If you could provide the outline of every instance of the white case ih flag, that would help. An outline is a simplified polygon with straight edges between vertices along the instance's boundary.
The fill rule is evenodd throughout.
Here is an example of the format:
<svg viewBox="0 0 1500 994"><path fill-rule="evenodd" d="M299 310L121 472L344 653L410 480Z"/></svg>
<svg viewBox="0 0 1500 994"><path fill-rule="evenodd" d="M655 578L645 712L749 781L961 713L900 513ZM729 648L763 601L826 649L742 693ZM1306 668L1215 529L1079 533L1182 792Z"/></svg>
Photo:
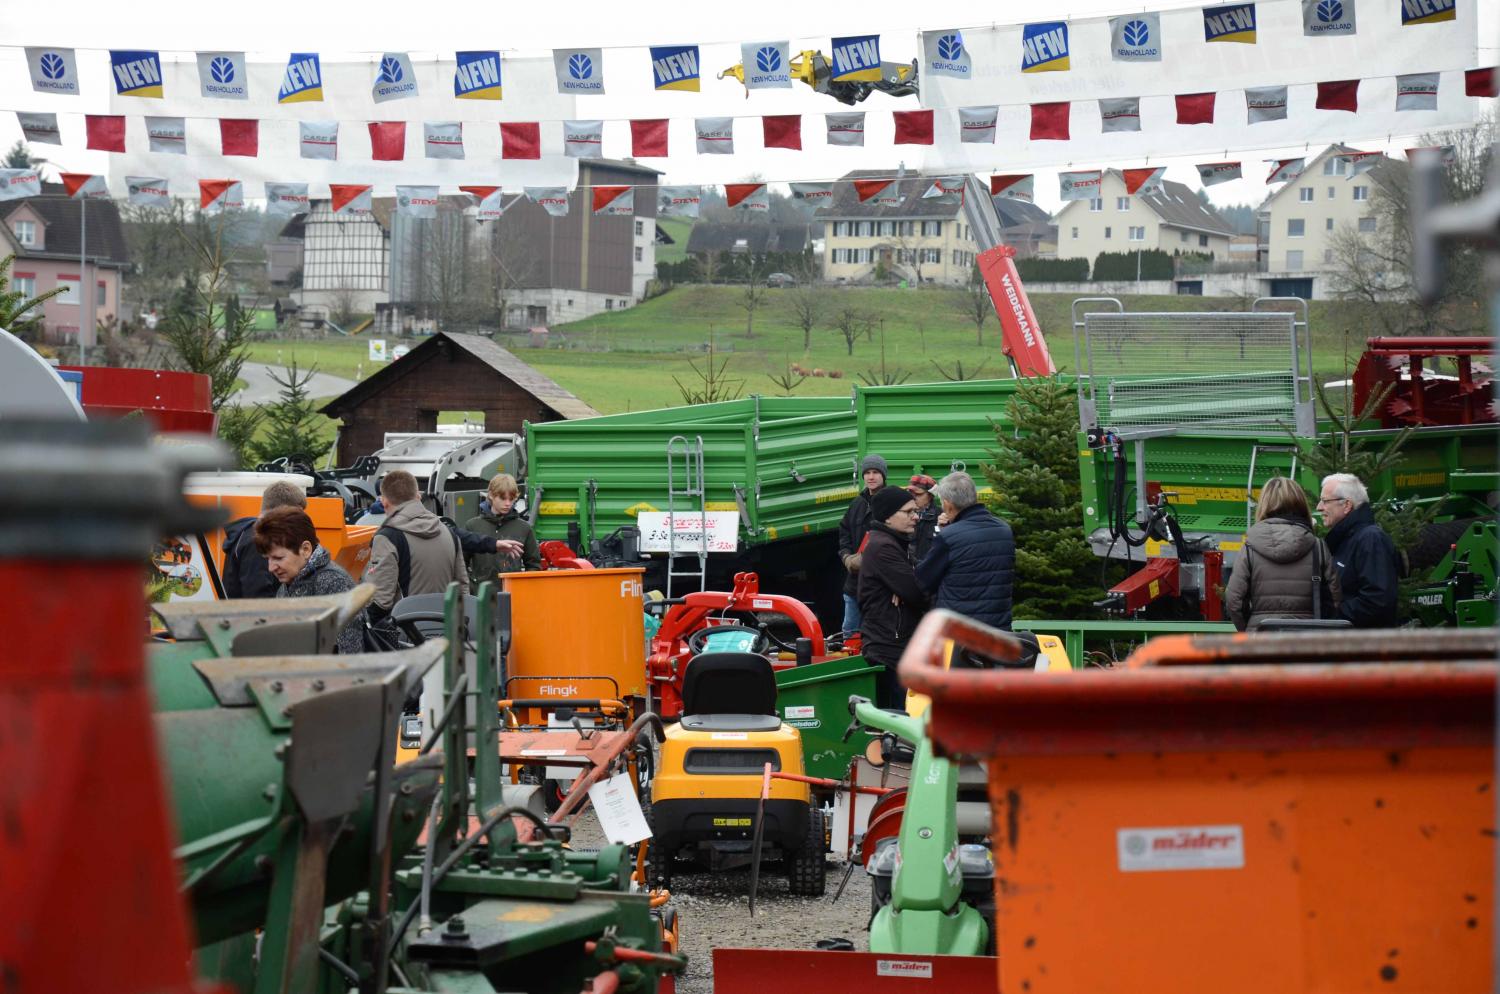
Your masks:
<svg viewBox="0 0 1500 994"><path fill-rule="evenodd" d="M943 204L947 205L962 204L964 195L964 177L960 176L935 178L922 195L921 199L927 200L933 204Z"/></svg>
<svg viewBox="0 0 1500 994"><path fill-rule="evenodd" d="M559 93L578 95L601 95L605 93L602 71L602 48L558 49L553 51L554 65Z"/></svg>
<svg viewBox="0 0 1500 994"><path fill-rule="evenodd" d="M198 52L197 59L201 93L204 98L244 100L248 99L248 80L244 52Z"/></svg>
<svg viewBox="0 0 1500 994"><path fill-rule="evenodd" d="M241 182L234 180L200 180L200 211L206 215L215 215L230 210L239 210L244 208L243 188Z"/></svg>
<svg viewBox="0 0 1500 994"><path fill-rule="evenodd" d="M973 67L970 53L959 29L941 30L922 32L923 62L918 75L944 77L967 80L973 78Z"/></svg>
<svg viewBox="0 0 1500 994"><path fill-rule="evenodd" d="M961 143L984 143L993 144L995 140L998 109L996 106L958 107Z"/></svg>
<svg viewBox="0 0 1500 994"><path fill-rule="evenodd" d="M1129 14L1110 18L1112 60L1126 62L1160 62L1162 58L1161 29L1159 12Z"/></svg>
<svg viewBox="0 0 1500 994"><path fill-rule="evenodd" d="M407 186L397 185L396 189L397 213L415 218L432 219L436 217L438 201L438 187L425 185L419 186Z"/></svg>
<svg viewBox="0 0 1500 994"><path fill-rule="evenodd" d="M1102 174L1100 170L1087 170L1083 171L1068 171L1059 173L1060 197L1063 201L1090 200L1099 196L1102 188Z"/></svg>
<svg viewBox="0 0 1500 994"><path fill-rule="evenodd" d="M424 144L426 157L433 159L465 159L462 132L462 122L424 122Z"/></svg>
<svg viewBox="0 0 1500 994"><path fill-rule="evenodd" d="M1148 196L1162 191L1162 182L1166 166L1161 167L1129 169L1122 170L1126 193L1132 195Z"/></svg>
<svg viewBox="0 0 1500 994"><path fill-rule="evenodd" d="M829 146L864 146L864 120L865 116L863 112L853 112L851 113L833 113L825 114L827 132L826 141Z"/></svg>
<svg viewBox="0 0 1500 994"><path fill-rule="evenodd" d="M1196 168L1203 186L1211 186L1235 180L1242 179L1242 163L1225 161L1198 164Z"/></svg>
<svg viewBox="0 0 1500 994"><path fill-rule="evenodd" d="M1355 5L1357 0L1302 0L1304 29L1304 35L1317 37L1332 36L1353 36L1356 32Z"/></svg>
<svg viewBox="0 0 1500 994"><path fill-rule="evenodd" d="M17 112L17 118L25 140L32 143L61 144L56 113Z"/></svg>
<svg viewBox="0 0 1500 994"><path fill-rule="evenodd" d="M598 216L631 216L634 212L633 200L634 186L602 186L593 188L593 213Z"/></svg>
<svg viewBox="0 0 1500 994"><path fill-rule="evenodd" d="M266 182L265 189L268 215L291 216L309 213L310 207L307 183L290 183Z"/></svg>
<svg viewBox="0 0 1500 994"><path fill-rule="evenodd" d="M733 117L728 117L696 118L696 146L698 154L733 154Z"/></svg>
<svg viewBox="0 0 1500 994"><path fill-rule="evenodd" d="M41 192L40 172L34 168L0 168L0 201L40 196Z"/></svg>
<svg viewBox="0 0 1500 994"><path fill-rule="evenodd" d="M791 88L790 67L790 47L788 41L772 42L751 42L742 44L742 63L745 89L749 90L756 89Z"/></svg>
<svg viewBox="0 0 1500 994"><path fill-rule="evenodd" d="M33 89L37 92L76 96L80 93L75 54L73 48L37 47L27 47L25 51Z"/></svg>
<svg viewBox="0 0 1500 994"><path fill-rule="evenodd" d="M699 218L701 208L701 186L663 186L658 188L657 207L658 216L678 216Z"/></svg>
<svg viewBox="0 0 1500 994"><path fill-rule="evenodd" d="M1252 124L1287 119L1287 86L1271 86L1270 87L1248 88L1244 91L1247 109L1247 123Z"/></svg>
<svg viewBox="0 0 1500 994"><path fill-rule="evenodd" d="M1436 109L1440 73L1418 73L1397 76L1396 111L1431 110Z"/></svg>
<svg viewBox="0 0 1500 994"><path fill-rule="evenodd" d="M564 137L564 150L567 157L580 158L602 158L602 120L567 120L563 121Z"/></svg>
<svg viewBox="0 0 1500 994"><path fill-rule="evenodd" d="M554 217L566 217L569 212L569 200L567 187L525 187L524 192L527 198L540 206L550 215Z"/></svg>
<svg viewBox="0 0 1500 994"><path fill-rule="evenodd" d="M145 120L151 152L181 155L186 154L184 117L155 117L147 116Z"/></svg>
<svg viewBox="0 0 1500 994"><path fill-rule="evenodd" d="M305 159L335 160L337 156L338 121L303 121L299 122L301 157Z"/></svg>
<svg viewBox="0 0 1500 994"><path fill-rule="evenodd" d="M1101 117L1101 132L1137 132L1141 131L1140 108L1140 101L1138 97L1107 98L1098 100Z"/></svg>
<svg viewBox="0 0 1500 994"><path fill-rule="evenodd" d="M1304 166L1304 157L1291 159L1269 160L1273 165L1272 170L1266 181L1267 185L1275 183L1291 181L1301 174Z"/></svg>
<svg viewBox="0 0 1500 994"><path fill-rule="evenodd" d="M337 217L369 217L372 212L372 188L367 185L330 184L332 214Z"/></svg>
<svg viewBox="0 0 1500 994"><path fill-rule="evenodd" d="M171 200L167 179L158 177L145 177L127 176L125 180L127 188L127 201L131 206L162 208L171 207Z"/></svg>
<svg viewBox="0 0 1500 994"><path fill-rule="evenodd" d="M388 52L383 55L377 68L376 77L372 87L372 95L374 102L379 103L418 96L418 89L415 74L407 52Z"/></svg>

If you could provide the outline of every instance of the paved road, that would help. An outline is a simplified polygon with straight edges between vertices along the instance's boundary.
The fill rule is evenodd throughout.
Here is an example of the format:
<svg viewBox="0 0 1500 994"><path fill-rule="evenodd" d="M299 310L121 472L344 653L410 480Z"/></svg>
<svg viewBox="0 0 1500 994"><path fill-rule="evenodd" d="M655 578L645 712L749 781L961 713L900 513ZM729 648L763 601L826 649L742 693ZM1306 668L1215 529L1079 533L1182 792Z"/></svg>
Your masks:
<svg viewBox="0 0 1500 994"><path fill-rule="evenodd" d="M285 378L285 367L247 362L242 366L240 377L248 384L234 396L237 403L251 405L270 403L278 399L280 388L272 377L272 372ZM308 385L309 396L314 398L337 397L356 385L355 381L319 372L314 374Z"/></svg>

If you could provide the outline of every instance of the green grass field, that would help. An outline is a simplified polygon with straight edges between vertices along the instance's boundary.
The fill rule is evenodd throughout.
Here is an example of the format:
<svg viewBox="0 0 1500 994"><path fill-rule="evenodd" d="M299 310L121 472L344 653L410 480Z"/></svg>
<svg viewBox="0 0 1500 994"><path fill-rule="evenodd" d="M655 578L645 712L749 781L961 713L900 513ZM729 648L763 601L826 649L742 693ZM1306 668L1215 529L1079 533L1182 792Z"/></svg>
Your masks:
<svg viewBox="0 0 1500 994"><path fill-rule="evenodd" d="M674 240L672 245L657 245L655 258L658 263L673 263L681 261L687 257L686 249L690 233L695 221L689 218L675 217L657 218L656 224Z"/></svg>

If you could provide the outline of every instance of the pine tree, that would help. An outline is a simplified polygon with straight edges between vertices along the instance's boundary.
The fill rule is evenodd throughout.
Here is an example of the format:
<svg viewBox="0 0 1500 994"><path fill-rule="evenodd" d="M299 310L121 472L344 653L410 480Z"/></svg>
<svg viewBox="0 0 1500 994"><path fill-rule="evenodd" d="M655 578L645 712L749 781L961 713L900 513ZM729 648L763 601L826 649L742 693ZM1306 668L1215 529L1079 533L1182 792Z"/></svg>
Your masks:
<svg viewBox="0 0 1500 994"><path fill-rule="evenodd" d="M273 370L270 374L280 388L278 401L263 408L266 428L261 438L251 443L250 448L261 462L285 458L289 461L311 465L326 452L332 440L325 435L323 419L316 409L307 389L316 368L301 372L294 361L285 371L284 377Z"/></svg>
<svg viewBox="0 0 1500 994"><path fill-rule="evenodd" d="M1008 409L1010 424L995 425L997 449L993 451L994 463L982 467L996 494L992 508L1014 527L1017 549L1013 612L1016 619L1087 618L1097 614L1091 603L1099 597L1099 563L1082 534L1081 488L1077 451L1078 420L1072 389L1055 377L1019 381Z"/></svg>

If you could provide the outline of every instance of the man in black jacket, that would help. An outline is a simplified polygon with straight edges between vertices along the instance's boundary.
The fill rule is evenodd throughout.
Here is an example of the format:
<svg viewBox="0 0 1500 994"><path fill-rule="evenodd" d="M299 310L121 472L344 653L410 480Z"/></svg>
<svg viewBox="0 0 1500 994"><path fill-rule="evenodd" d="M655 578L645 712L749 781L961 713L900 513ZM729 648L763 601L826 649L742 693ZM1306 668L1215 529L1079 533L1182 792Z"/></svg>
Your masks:
<svg viewBox="0 0 1500 994"><path fill-rule="evenodd" d="M839 525L839 556L847 574L843 586L844 614L841 631L851 633L860 629L860 611L857 595L862 546L871 520L870 500L876 492L886 484L887 463L879 454L870 453L862 461L860 467L865 487L851 503Z"/></svg>
<svg viewBox="0 0 1500 994"><path fill-rule="evenodd" d="M976 486L968 473L957 471L947 475L932 491L941 501L948 523L937 533L926 556L916 565L916 576L922 588L933 596L933 606L948 609L1007 632L1011 627L1012 597L1015 563L1015 543L1011 527L978 502Z"/></svg>
<svg viewBox="0 0 1500 994"><path fill-rule="evenodd" d="M913 562L920 562L929 550L932 542L939 528L938 522L940 509L932 493L937 481L928 475L918 474L912 476L906 489L912 496L918 509L917 522L911 545Z"/></svg>
<svg viewBox="0 0 1500 994"><path fill-rule="evenodd" d="M1402 570L1400 557L1391 538L1376 524L1366 488L1355 475L1340 473L1324 477L1317 506L1329 528L1326 541L1339 573L1341 592L1338 614L1357 628L1394 627L1397 623L1398 586Z"/></svg>
<svg viewBox="0 0 1500 994"><path fill-rule="evenodd" d="M225 528L225 537L222 545L223 553L222 580L226 596L231 599L275 597L280 584L269 571L265 557L257 550L254 539L254 526L259 517L246 517L230 522ZM263 492L260 511L261 515L276 508L289 507L306 510L307 499L303 490L288 480L279 480L269 485Z"/></svg>
<svg viewBox="0 0 1500 994"><path fill-rule="evenodd" d="M918 586L909 555L909 544L918 516L915 501L905 489L885 486L869 498L872 518L858 578L858 598L861 615L862 653L867 660L883 665L885 671L877 677L876 703L880 708L905 709L905 692L897 675L897 665L918 622L926 611L927 597Z"/></svg>

